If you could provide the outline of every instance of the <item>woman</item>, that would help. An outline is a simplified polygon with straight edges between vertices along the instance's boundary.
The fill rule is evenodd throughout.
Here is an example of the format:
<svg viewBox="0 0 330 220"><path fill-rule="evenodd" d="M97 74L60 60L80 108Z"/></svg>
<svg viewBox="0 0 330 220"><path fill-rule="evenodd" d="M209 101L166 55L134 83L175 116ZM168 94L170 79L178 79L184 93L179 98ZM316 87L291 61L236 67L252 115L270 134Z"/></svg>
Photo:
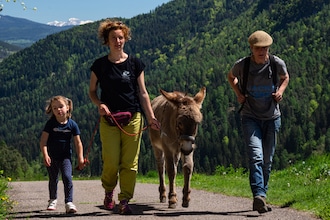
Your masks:
<svg viewBox="0 0 330 220"><path fill-rule="evenodd" d="M138 158L140 149L141 137L141 131L143 124L142 109L143 109L150 127L153 129L159 130L160 125L154 115L150 102L149 95L146 89L144 79L144 71L145 65L138 59L124 52L124 45L130 38L130 30L126 25L119 21L104 20L99 26L98 35L103 44L110 48L109 54L96 60L91 67L91 73L89 95L91 100L98 108L101 117L100 128L100 134L102 145L102 153L103 167L101 180L102 185L105 190L104 207L111 210L115 207L115 201L112 197L119 178L120 182L120 191L118 195L119 202L119 214L131 214L131 210L128 205L129 200L133 197L138 167ZM122 126L109 123L104 116L108 116L116 112L128 112L132 115L131 120ZM100 99L98 96L98 85L101 90ZM125 131L120 130L121 126ZM135 135L128 135L127 132Z"/></svg>

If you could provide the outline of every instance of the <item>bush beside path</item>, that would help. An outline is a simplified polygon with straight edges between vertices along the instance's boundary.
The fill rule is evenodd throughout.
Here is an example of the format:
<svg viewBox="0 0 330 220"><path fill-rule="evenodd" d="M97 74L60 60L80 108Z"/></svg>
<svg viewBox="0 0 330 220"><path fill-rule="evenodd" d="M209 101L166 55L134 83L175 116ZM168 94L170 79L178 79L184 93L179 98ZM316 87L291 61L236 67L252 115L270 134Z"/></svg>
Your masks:
<svg viewBox="0 0 330 220"><path fill-rule="evenodd" d="M63 184L59 181L58 188L58 201L57 210L51 211L46 210L48 198L48 181L16 182L11 182L8 193L14 204L13 212L8 216L14 219L35 219L48 218L71 219L88 219L93 217L95 219L144 219L165 219L196 220L205 219L209 220L218 219L230 219L234 220L241 219L249 219L253 218L263 220L295 220L299 219L304 220L313 220L317 219L308 213L297 211L290 208L284 208L272 206L272 211L264 214L260 214L256 211L252 211L252 199L225 196L221 194L212 193L204 191L192 189L190 207L186 208L181 207L182 195L182 188L177 187L178 201L178 205L176 209L169 209L166 203L159 203L158 185L137 183L134 197L130 203L133 211L133 215L127 216L122 216L118 214L116 208L112 211L103 209L103 203L104 193L100 180L74 180L74 204L77 206L78 212L74 214L65 214ZM118 205L117 197L118 189L115 189L115 198Z"/></svg>

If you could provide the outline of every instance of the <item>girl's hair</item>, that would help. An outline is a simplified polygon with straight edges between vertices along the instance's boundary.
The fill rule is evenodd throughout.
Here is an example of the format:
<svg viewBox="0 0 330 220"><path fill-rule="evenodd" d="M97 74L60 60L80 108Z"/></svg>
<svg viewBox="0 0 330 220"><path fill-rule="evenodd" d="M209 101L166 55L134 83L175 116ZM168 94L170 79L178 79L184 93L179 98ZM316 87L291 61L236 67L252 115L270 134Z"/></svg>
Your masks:
<svg viewBox="0 0 330 220"><path fill-rule="evenodd" d="M130 28L120 21L107 19L100 23L98 30L98 36L102 44L103 45L107 45L109 40L109 35L110 31L115 30L121 30L123 31L125 40L128 41L131 39L131 35Z"/></svg>
<svg viewBox="0 0 330 220"><path fill-rule="evenodd" d="M63 96L59 95L55 96L51 97L53 98L48 99L46 103L47 103L46 108L45 107L46 114L50 115L52 118L54 115L52 109L52 105L53 101L63 101L68 108L67 117L67 118L71 118L73 109L73 104L72 100Z"/></svg>

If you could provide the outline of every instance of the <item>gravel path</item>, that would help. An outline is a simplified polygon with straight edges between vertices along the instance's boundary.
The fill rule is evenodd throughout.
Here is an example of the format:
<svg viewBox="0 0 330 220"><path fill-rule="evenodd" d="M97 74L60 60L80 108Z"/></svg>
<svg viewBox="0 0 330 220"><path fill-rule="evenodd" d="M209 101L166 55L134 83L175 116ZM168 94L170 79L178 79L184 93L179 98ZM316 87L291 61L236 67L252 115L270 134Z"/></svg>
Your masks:
<svg viewBox="0 0 330 220"><path fill-rule="evenodd" d="M56 211L46 211L48 196L48 181L20 182L10 182L11 188L8 192L11 199L15 201L14 209L10 216L14 219L40 219L44 218L65 219L89 219L93 217L95 219L125 219L129 220L138 219L162 219L169 220L178 219L182 220L219 219L230 219L234 220L241 219L279 220L294 219L309 220L318 219L307 213L299 212L288 208L272 207L272 211L261 215L252 210L252 200L247 198L231 197L199 190L192 190L190 206L187 208L181 208L182 194L181 196L182 188L177 188L179 203L176 209L167 209L167 203L159 203L158 198L158 185L152 184L137 184L134 197L130 203L134 215L126 216L119 215L116 210L112 211L104 210L102 207L104 194L100 180L78 180L73 182L74 186L74 202L78 210L76 214L71 215L65 214L63 184L59 181L58 190L58 205Z"/></svg>

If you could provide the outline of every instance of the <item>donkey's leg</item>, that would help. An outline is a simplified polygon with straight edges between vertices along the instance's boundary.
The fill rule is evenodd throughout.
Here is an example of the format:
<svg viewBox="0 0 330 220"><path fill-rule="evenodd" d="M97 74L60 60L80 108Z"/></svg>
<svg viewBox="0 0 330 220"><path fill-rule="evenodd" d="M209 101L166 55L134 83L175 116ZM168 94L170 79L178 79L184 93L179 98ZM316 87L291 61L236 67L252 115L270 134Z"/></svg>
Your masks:
<svg viewBox="0 0 330 220"><path fill-rule="evenodd" d="M193 160L193 152L192 152L188 155L184 155L182 156L183 166L184 179L183 196L182 207L189 207L190 197L190 191L191 193L190 184L191 178L193 170L194 163Z"/></svg>
<svg viewBox="0 0 330 220"><path fill-rule="evenodd" d="M165 203L166 201L166 195L165 176L165 165L164 152L161 150L155 147L154 150L154 154L155 156L158 173L159 181L159 198L161 203Z"/></svg>
<svg viewBox="0 0 330 220"><path fill-rule="evenodd" d="M169 208L176 208L177 204L177 199L176 186L175 182L176 180L177 168L180 156L180 152L179 154L172 155L174 154L168 155L166 155L166 169L169 181L169 191L168 195L169 203Z"/></svg>

